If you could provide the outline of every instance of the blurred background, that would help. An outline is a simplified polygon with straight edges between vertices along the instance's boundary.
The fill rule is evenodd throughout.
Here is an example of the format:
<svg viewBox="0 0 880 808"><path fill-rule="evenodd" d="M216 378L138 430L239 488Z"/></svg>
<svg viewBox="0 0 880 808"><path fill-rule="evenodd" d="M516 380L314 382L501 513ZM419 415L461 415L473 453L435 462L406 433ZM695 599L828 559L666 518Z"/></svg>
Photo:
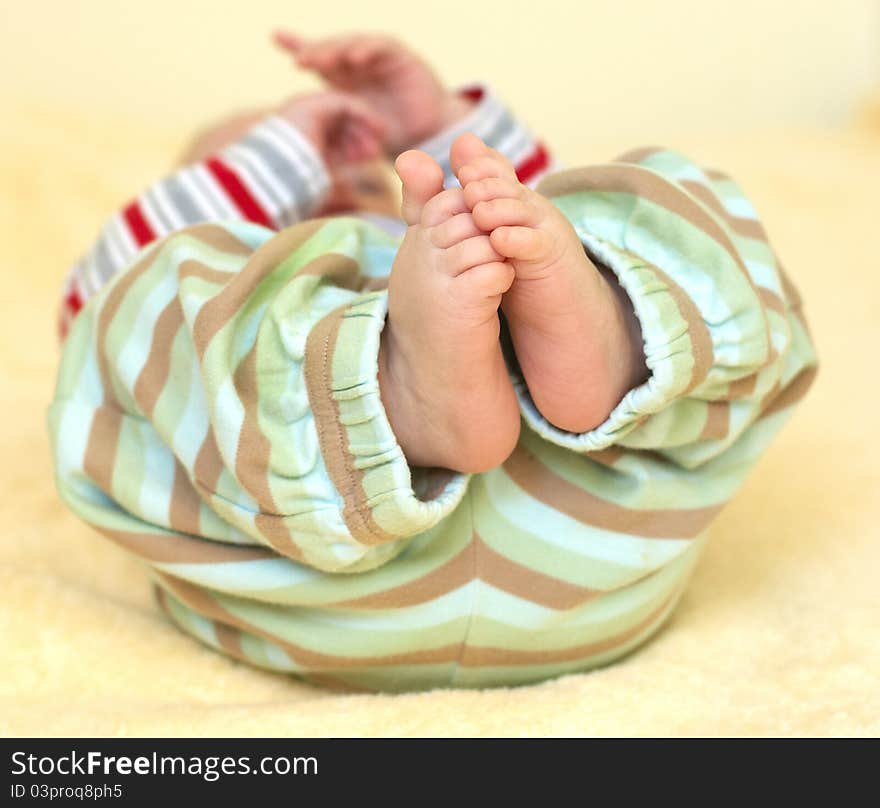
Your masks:
<svg viewBox="0 0 880 808"><path fill-rule="evenodd" d="M127 0L33 0L27 3L3 1L0 13L0 98L54 104L155 124L195 125L238 106L277 101L286 94L314 86L268 44L267 31L279 24L316 35L359 29L390 30L414 45L454 84L477 78L490 81L564 156L576 154L578 140L595 130L632 142L672 138L683 133L737 132L762 127L827 127L842 124L880 81L880 4L875 0L804 0L795 3L778 0L616 0L559 0L530 4L498 0L328 2L177 0L134 2Z"/></svg>
<svg viewBox="0 0 880 808"><path fill-rule="evenodd" d="M880 383L867 347L880 344L880 256L871 236L877 231L880 166L880 4L874 0L543 0L526 4L512 0L307 0L139 0L0 0L0 276L5 294L0 327L0 471L0 669L0 735L137 735L562 734L683 735L880 734L880 624L876 617L880 555L880 427L876 414ZM418 48L450 84L487 80L567 165L604 161L633 146L661 142L736 177L748 192L803 299L822 365L817 382L731 506L726 508L677 615L661 637L624 665L517 691L390 698L336 696L245 668L198 647L158 616L141 566L68 513L54 492L45 418L58 365L56 314L62 276L124 200L169 171L194 129L237 108L269 104L316 86L269 45L268 32L278 24L317 36L360 29L390 31Z"/></svg>

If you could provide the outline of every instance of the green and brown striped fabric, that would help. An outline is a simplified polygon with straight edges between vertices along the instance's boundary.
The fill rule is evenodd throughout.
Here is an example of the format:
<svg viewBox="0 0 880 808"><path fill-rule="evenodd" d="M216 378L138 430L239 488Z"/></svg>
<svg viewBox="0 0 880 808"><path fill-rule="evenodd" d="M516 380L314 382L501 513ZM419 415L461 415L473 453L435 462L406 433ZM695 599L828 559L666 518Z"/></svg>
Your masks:
<svg viewBox="0 0 880 808"><path fill-rule="evenodd" d="M340 687L397 690L445 686L475 687L529 682L608 663L639 645L662 625L682 593L713 519L738 488L811 380L817 362L797 298L748 200L731 180L663 149L644 149L611 163L552 175L540 187L571 220L591 256L612 269L631 298L642 327L650 380L626 395L604 424L585 434L564 433L542 419L516 370L512 370L525 424L519 445L502 467L474 476L408 466L383 411L377 380L377 352L387 306L385 282L398 243L365 221L347 218L308 221L278 233L247 223L201 224L179 232L150 247L94 297L75 322L65 347L49 419L59 491L75 513L151 567L161 606L177 624L203 642L248 663Z"/></svg>

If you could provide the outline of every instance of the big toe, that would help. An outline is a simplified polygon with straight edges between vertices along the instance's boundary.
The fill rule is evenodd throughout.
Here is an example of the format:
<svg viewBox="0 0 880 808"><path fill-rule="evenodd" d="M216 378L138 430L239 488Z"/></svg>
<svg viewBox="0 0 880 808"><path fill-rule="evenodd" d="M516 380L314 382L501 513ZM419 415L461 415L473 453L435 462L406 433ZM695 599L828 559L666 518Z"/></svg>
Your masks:
<svg viewBox="0 0 880 808"><path fill-rule="evenodd" d="M395 168L402 182L402 217L409 226L419 222L424 205L443 190L444 174L442 169L434 159L424 152L417 150L410 150L401 154L395 162Z"/></svg>
<svg viewBox="0 0 880 808"><path fill-rule="evenodd" d="M470 132L466 132L455 139L450 148L450 163L457 176L461 168L477 158L491 154L492 150L476 135Z"/></svg>

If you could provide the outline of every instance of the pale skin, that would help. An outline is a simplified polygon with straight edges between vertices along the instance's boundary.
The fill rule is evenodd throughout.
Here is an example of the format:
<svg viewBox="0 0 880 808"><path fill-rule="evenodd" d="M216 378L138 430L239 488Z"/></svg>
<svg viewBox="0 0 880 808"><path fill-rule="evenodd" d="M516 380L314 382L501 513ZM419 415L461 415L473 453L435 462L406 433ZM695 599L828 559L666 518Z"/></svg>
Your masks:
<svg viewBox="0 0 880 808"><path fill-rule="evenodd" d="M473 135L461 135L452 146L451 161L463 189L442 190L442 171L432 158L421 151L408 151L396 163L404 194L402 214L409 227L392 268L389 289L389 311L379 356L381 391L396 435L410 462L476 472L502 464L519 439L519 410L499 343L499 308L503 308L527 386L540 412L560 429L581 432L599 425L627 391L647 377L637 322L625 296L587 257L572 226L547 199L519 183L509 162Z"/></svg>
<svg viewBox="0 0 880 808"><path fill-rule="evenodd" d="M409 149L398 156L395 167L403 185L402 217L409 226L391 269L387 318L378 356L380 393L393 430L410 464L444 467L464 472L482 472L503 463L517 443L520 429L519 408L501 348L499 310L505 314L516 356L534 403L548 421L563 430L581 433L601 424L624 395L647 379L640 329L629 300L610 271L591 262L572 226L549 200L520 183L510 162L469 133L454 141L449 160L463 188L444 190L442 168L426 153ZM301 68L315 72L326 82L330 91L292 99L275 112L288 118L311 140L329 167L335 186L319 214L361 209L386 212L395 195L386 193L374 159L382 152L397 153L431 136L468 113L469 103L448 90L420 57L392 38L370 34L313 40L290 32L277 32L274 40ZM193 160L236 139L255 121L246 114L206 134L187 157Z"/></svg>

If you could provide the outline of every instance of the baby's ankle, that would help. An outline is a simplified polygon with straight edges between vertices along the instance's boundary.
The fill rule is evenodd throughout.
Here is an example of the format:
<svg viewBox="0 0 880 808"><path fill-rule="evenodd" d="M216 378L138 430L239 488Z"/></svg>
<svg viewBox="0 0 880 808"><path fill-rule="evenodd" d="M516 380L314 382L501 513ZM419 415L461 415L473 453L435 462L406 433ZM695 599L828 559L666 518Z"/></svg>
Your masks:
<svg viewBox="0 0 880 808"><path fill-rule="evenodd" d="M419 392L415 388L405 360L397 348L390 324L386 324L381 335L378 359L378 380L382 402L393 433L410 465L427 466L437 465L433 461L435 452L428 428L419 428Z"/></svg>
<svg viewBox="0 0 880 808"><path fill-rule="evenodd" d="M400 345L390 325L382 331L378 361L380 395L392 430L409 464L415 466L448 468L463 473L480 473L496 467L505 461L518 443L520 422L516 406L500 407L490 415L487 428L485 413L470 412L466 403L469 393L468 389L454 390L445 380L437 379L432 389L424 389L424 380L431 377L425 371L430 365L431 355L417 357ZM473 362L486 365L486 376L495 376L498 369L492 367L493 358L473 357ZM504 381L509 388L510 383L505 374ZM499 349L497 360L503 364ZM509 394L513 402L512 387Z"/></svg>
<svg viewBox="0 0 880 808"><path fill-rule="evenodd" d="M570 432L586 432L600 425L628 391L642 384L648 376L640 327L628 297L611 271L598 265L589 273L579 272L533 282L539 287L551 284L555 286L552 297L559 304L543 311L533 297L550 297L544 289L521 285L517 294L504 302L503 310L514 335L518 359L526 372L528 388L536 408L554 426Z"/></svg>
<svg viewBox="0 0 880 808"><path fill-rule="evenodd" d="M613 397L617 402L630 390L641 385L647 380L649 373L646 363L641 327L628 294L624 290L613 271L602 265L598 265L599 275L605 284L608 291L608 305L613 313L611 320L614 324L613 332L614 336L610 344L609 361L613 369Z"/></svg>

